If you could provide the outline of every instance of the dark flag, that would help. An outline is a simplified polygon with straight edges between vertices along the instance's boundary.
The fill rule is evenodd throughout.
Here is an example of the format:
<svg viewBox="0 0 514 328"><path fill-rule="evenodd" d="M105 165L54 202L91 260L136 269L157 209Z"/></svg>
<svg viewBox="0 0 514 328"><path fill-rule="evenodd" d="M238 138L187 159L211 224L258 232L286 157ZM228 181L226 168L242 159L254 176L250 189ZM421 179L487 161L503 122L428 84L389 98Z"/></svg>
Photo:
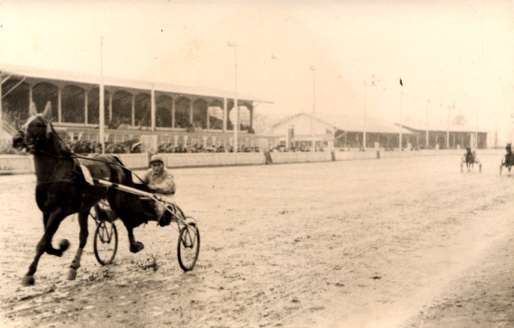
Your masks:
<svg viewBox="0 0 514 328"><path fill-rule="evenodd" d="M399 82L402 87L403 87L403 82L401 78L400 78Z"/></svg>

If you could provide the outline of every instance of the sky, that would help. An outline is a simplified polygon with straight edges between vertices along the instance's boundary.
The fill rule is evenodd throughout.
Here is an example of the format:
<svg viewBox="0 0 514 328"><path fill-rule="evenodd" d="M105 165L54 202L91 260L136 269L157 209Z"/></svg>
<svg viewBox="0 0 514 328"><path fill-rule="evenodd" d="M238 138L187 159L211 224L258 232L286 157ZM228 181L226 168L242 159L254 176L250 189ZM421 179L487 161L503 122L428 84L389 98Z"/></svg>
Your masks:
<svg viewBox="0 0 514 328"><path fill-rule="evenodd" d="M268 117L270 122L300 112L314 112L322 117L345 115L359 119L369 117L434 126L447 126L448 117L463 116L470 127L486 130L498 130L501 138L507 139L511 137L514 108L514 4L512 0L492 0L306 1L164 1L0 1L0 64L25 66L93 75L100 74L101 51L100 38L104 38L103 55L104 74L111 77L161 82L234 91L237 64L237 89L240 93L271 101L257 105L257 114Z"/></svg>

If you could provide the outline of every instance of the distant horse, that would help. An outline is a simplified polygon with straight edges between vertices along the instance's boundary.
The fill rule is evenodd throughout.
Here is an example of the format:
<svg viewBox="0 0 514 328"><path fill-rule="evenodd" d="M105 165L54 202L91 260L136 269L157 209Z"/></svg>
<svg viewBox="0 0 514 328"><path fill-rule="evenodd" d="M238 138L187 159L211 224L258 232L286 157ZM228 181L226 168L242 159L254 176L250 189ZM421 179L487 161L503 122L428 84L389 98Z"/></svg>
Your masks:
<svg viewBox="0 0 514 328"><path fill-rule="evenodd" d="M463 157L461 161L460 168L462 173L464 170L464 166L466 166L468 172L473 168L475 164L478 165L479 171L481 173L482 165L478 159L475 151L472 151L470 147L466 147L466 152Z"/></svg>
<svg viewBox="0 0 514 328"><path fill-rule="evenodd" d="M52 246L52 239L62 221L68 216L74 213L78 213L78 222L80 227L79 244L76 254L71 264L68 276L69 281L75 279L83 250L86 244L88 235L88 218L91 208L103 198L107 198L111 207L115 213L123 222L128 232L130 251L135 253L143 249L144 245L134 239L133 229L148 220L157 220L152 204L147 200L114 189L88 184L85 179L81 169L81 165L87 167L94 178L99 178L122 184L144 189L143 185L133 183L131 173L116 156L98 155L94 158L85 158L77 159L78 156L71 152L56 132L48 119L50 112L50 103L47 104L43 113L37 114L34 103L30 105L30 117L20 130L13 138L13 146L19 149L25 148L33 155L37 180L36 191L36 202L43 215L44 233L37 245L35 257L21 283L26 286L35 284L34 276L40 258L45 252L51 255L60 256L66 251L70 244L66 239L61 240L57 249ZM172 218L164 218L160 225L167 225Z"/></svg>
<svg viewBox="0 0 514 328"><path fill-rule="evenodd" d="M506 149L506 153L504 157L502 158L501 163L499 169L499 173L501 176L502 172L502 168L505 166L510 174L512 166L514 166L514 153L513 153L511 148L511 144L510 143L504 148Z"/></svg>

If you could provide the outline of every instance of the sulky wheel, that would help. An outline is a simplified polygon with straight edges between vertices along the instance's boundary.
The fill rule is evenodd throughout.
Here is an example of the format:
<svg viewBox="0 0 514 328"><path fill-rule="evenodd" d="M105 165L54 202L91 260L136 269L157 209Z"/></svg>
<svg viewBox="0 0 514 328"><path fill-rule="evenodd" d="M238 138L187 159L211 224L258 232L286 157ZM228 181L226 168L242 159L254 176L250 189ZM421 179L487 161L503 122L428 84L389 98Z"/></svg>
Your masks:
<svg viewBox="0 0 514 328"><path fill-rule="evenodd" d="M106 265L112 263L115 257L117 251L118 243L118 235L116 227L114 222L106 221L101 221L97 226L94 236L94 253L97 260L101 265Z"/></svg>
<svg viewBox="0 0 514 328"><path fill-rule="evenodd" d="M200 245L200 234L198 229L195 223L190 222L184 225L180 228L177 247L177 251L178 261L181 268L184 272L193 270L199 255Z"/></svg>

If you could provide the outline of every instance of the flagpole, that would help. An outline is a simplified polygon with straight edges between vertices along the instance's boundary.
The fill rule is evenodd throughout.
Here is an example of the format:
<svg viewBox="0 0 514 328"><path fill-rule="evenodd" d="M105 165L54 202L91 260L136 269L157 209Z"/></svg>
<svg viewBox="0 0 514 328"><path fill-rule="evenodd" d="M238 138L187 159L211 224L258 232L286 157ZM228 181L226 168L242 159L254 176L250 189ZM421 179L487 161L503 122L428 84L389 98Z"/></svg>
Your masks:
<svg viewBox="0 0 514 328"><path fill-rule="evenodd" d="M99 98L99 135L101 147L102 154L106 153L105 152L105 146L104 127L105 123L104 120L105 117L104 112L105 112L104 105L104 94L103 61L103 36L101 36L100 41L100 75Z"/></svg>
<svg viewBox="0 0 514 328"><path fill-rule="evenodd" d="M425 144L425 148L428 149L429 147L429 107L430 101L428 98L426 108L426 129Z"/></svg>
<svg viewBox="0 0 514 328"><path fill-rule="evenodd" d="M366 80L364 83L364 103L363 120L363 124L362 147L362 151L365 151L366 149L366 140L367 120L367 116L368 96L368 86Z"/></svg>
<svg viewBox="0 0 514 328"><path fill-rule="evenodd" d="M315 76L316 70L314 66L311 66L310 68L312 72L312 97L313 101L312 108L312 116L310 122L310 126L312 142L312 153L316 151L315 145L316 147L316 143L313 130L313 122L316 106L316 91Z"/></svg>
<svg viewBox="0 0 514 328"><path fill-rule="evenodd" d="M403 122L402 124L403 108L403 93L404 95L403 88L403 82L401 78L400 79L401 92L400 103L400 113L399 117L400 121L399 141L399 145L400 151L403 151L402 134Z"/></svg>
<svg viewBox="0 0 514 328"><path fill-rule="evenodd" d="M226 46L233 48L234 52L234 104L233 108L234 112L233 137L234 138L233 145L233 152L236 153L238 152L238 139L239 117L238 94L238 76L237 53L237 49L238 45L235 43L228 42Z"/></svg>

